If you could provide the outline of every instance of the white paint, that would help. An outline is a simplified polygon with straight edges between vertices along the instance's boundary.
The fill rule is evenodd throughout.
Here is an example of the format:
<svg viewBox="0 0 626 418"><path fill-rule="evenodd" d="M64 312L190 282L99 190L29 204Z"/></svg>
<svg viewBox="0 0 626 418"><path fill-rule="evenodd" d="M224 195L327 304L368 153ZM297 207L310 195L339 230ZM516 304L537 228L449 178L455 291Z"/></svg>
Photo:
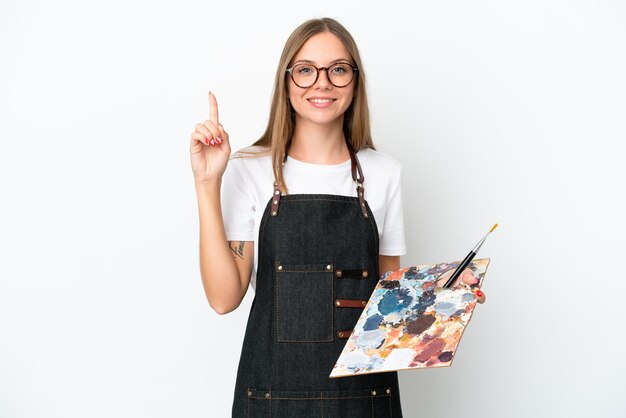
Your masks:
<svg viewBox="0 0 626 418"><path fill-rule="evenodd" d="M381 369L382 370L394 370L408 367L416 353L412 349L406 348L399 348L394 350L387 356Z"/></svg>

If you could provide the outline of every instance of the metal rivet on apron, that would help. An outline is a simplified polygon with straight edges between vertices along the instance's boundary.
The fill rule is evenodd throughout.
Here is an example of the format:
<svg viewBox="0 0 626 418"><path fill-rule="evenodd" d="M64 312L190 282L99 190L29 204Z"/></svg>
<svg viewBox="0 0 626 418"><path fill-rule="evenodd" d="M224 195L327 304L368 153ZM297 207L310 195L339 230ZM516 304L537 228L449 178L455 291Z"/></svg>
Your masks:
<svg viewBox="0 0 626 418"><path fill-rule="evenodd" d="M387 395L388 394L390 394L390 392L391 392L389 388L386 390Z"/></svg>
<svg viewBox="0 0 626 418"><path fill-rule="evenodd" d="M327 271L328 270L331 270L332 268L332 267L330 264L326 266Z"/></svg>
<svg viewBox="0 0 626 418"><path fill-rule="evenodd" d="M342 271L339 269L337 269L336 272L336 277L342 277Z"/></svg>
<svg viewBox="0 0 626 418"><path fill-rule="evenodd" d="M340 331L338 333L338 337L341 338L345 337L344 336L344 333Z"/></svg>
<svg viewBox="0 0 626 418"><path fill-rule="evenodd" d="M372 392L372 396L374 396L378 393L374 390L372 390L371 394Z"/></svg>
<svg viewBox="0 0 626 418"><path fill-rule="evenodd" d="M364 201L363 203L361 203L362 206L366 206L365 205Z"/></svg>
<svg viewBox="0 0 626 418"><path fill-rule="evenodd" d="M276 195L278 195L280 193L277 189L274 193Z"/></svg>
<svg viewBox="0 0 626 418"><path fill-rule="evenodd" d="M338 300L336 300L336 306L341 306L341 302Z"/></svg>
<svg viewBox="0 0 626 418"><path fill-rule="evenodd" d="M367 301L361 301L361 305L364 306L367 304Z"/></svg>
<svg viewBox="0 0 626 418"><path fill-rule="evenodd" d="M367 213L364 215L366 219L367 218L369 217Z"/></svg>
<svg viewBox="0 0 626 418"><path fill-rule="evenodd" d="M362 275L363 278L368 277L368 272L367 270L363 270Z"/></svg>
<svg viewBox="0 0 626 418"><path fill-rule="evenodd" d="M275 200L274 199L273 204L277 204L278 202L279 201Z"/></svg>
<svg viewBox="0 0 626 418"><path fill-rule="evenodd" d="M252 391L248 391L248 396L252 396Z"/></svg>
<svg viewBox="0 0 626 418"><path fill-rule="evenodd" d="M280 270L284 269L283 268L283 266L282 265L278 265L277 269Z"/></svg>
<svg viewBox="0 0 626 418"><path fill-rule="evenodd" d="M275 211L274 211L272 212L272 216L274 216L278 213Z"/></svg>
<svg viewBox="0 0 626 418"><path fill-rule="evenodd" d="M270 393L269 392L265 394L265 398L269 399L270 397Z"/></svg>

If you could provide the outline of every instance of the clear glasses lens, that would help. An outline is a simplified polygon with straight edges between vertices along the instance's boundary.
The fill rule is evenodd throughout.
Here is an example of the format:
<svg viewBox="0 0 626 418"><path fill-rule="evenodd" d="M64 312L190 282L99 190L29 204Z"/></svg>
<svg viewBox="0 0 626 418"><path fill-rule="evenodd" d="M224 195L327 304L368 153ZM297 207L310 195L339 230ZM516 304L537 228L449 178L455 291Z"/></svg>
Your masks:
<svg viewBox="0 0 626 418"><path fill-rule="evenodd" d="M343 63L338 63L331 66L326 70L329 79L332 84L337 87L343 87L348 85L352 80L354 72L353 68L349 64ZM317 79L317 70L315 66L308 64L298 64L292 68L292 77L294 82L301 87L309 87L315 83Z"/></svg>

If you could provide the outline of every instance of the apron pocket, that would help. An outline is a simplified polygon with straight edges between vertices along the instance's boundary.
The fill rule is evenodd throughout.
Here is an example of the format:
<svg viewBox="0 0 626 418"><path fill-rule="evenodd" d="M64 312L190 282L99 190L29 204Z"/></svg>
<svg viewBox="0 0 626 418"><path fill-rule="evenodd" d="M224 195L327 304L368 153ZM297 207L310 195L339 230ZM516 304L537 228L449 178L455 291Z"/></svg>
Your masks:
<svg viewBox="0 0 626 418"><path fill-rule="evenodd" d="M344 390L340 391L269 391L254 389L248 390L248 413L250 417L299 418L368 418L391 418L392 414L391 392L390 388L379 388L375 389Z"/></svg>
<svg viewBox="0 0 626 418"><path fill-rule="evenodd" d="M247 411L246 418L271 418L271 411L270 392L266 391L259 390L253 389L248 389L247 392L248 401L247 402ZM237 415L233 415L234 418Z"/></svg>
<svg viewBox="0 0 626 418"><path fill-rule="evenodd" d="M333 298L334 272L332 263L322 264L284 264L275 262L275 283L277 342L333 342Z"/></svg>
<svg viewBox="0 0 626 418"><path fill-rule="evenodd" d="M391 392L390 388L379 388L377 389L371 389L346 391L332 392L325 393L324 408L324 412L323 417L360 418L366 417L377 418L391 418L392 415Z"/></svg>

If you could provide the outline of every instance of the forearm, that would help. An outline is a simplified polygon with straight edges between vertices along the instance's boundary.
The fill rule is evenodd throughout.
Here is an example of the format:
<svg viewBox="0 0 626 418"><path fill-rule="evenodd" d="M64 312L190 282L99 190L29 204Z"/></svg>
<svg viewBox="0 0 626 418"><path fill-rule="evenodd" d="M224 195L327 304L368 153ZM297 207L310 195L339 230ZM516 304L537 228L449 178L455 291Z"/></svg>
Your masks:
<svg viewBox="0 0 626 418"><path fill-rule="evenodd" d="M400 269L400 256L391 256L379 255L379 270L381 277L385 273L389 271L394 271Z"/></svg>
<svg viewBox="0 0 626 418"><path fill-rule="evenodd" d="M239 276L238 269L226 239L221 208L220 192L221 180L213 182L196 184L196 190L198 202L199 218L199 254L201 275L204 289L209 304L216 312L223 314L232 311L238 307L246 291Z"/></svg>

